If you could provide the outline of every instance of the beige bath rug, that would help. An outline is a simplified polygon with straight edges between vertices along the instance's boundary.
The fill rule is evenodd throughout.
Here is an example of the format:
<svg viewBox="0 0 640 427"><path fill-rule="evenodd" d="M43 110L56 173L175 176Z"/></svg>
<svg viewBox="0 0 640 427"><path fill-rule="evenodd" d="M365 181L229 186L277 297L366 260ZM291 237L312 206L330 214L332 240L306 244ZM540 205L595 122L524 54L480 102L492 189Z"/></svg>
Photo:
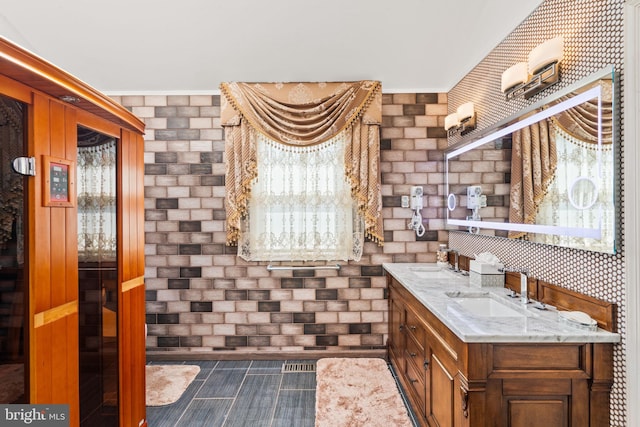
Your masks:
<svg viewBox="0 0 640 427"><path fill-rule="evenodd" d="M146 365L146 406L158 406L170 404L176 402L195 378L200 370L200 366L190 365Z"/></svg>
<svg viewBox="0 0 640 427"><path fill-rule="evenodd" d="M393 377L385 361L381 359L369 358L325 358L317 361L316 374L317 381L316 398L316 427L335 427L342 426L355 427L359 426L373 427L377 426L384 427L411 427L412 423Z"/></svg>

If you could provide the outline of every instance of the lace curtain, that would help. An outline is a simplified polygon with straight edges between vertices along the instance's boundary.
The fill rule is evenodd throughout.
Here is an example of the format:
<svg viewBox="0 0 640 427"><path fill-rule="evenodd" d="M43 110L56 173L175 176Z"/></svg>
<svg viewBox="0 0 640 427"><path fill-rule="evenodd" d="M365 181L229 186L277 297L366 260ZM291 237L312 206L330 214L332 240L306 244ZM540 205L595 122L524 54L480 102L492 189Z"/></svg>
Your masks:
<svg viewBox="0 0 640 427"><path fill-rule="evenodd" d="M78 250L79 260L85 262L108 261L115 261L117 256L116 221L116 143L114 138L106 143L95 146L78 148L77 170L78 206Z"/></svg>
<svg viewBox="0 0 640 427"><path fill-rule="evenodd" d="M603 233L600 239L564 236L537 234L530 236L531 241L550 244L578 246L586 249L605 251L614 246L615 237L614 233L615 213L612 172L614 168L613 146L609 144L599 147L598 145L585 143L572 137L561 129L553 126L557 154L559 163L564 164L557 171L545 197L538 207L537 222L544 224L552 224L564 227L600 228ZM569 198L572 186L576 178L581 176L588 177L601 177L596 181L597 189L597 202L593 208L579 210L572 207ZM592 189L586 189L580 193L589 194Z"/></svg>
<svg viewBox="0 0 640 427"><path fill-rule="evenodd" d="M360 259L363 247L363 228L344 173L345 137L344 133L314 148L283 146L263 136L258 136L257 149L257 167L258 177L252 187L249 203L249 215L244 219L239 248L239 256L247 260L259 260L282 261L294 260L303 261Z"/></svg>
<svg viewBox="0 0 640 427"><path fill-rule="evenodd" d="M354 207L356 219L362 223L362 234L352 243L358 247L366 237L381 245L383 244L379 158L379 129L381 122L381 87L379 82L373 81L359 82L311 83L222 83L221 121L225 131L226 192L225 206L227 215L227 245L257 244L258 240L247 240L247 225L255 224L251 218L250 202L254 196L252 187L261 180L261 171L258 165L258 140L263 137L269 140L271 146L278 147L283 152L309 153L326 150L337 143L332 139L339 137L344 143L344 155L335 153L343 163L342 170ZM310 169L315 166L308 160L299 160ZM241 246L239 253L247 253Z"/></svg>

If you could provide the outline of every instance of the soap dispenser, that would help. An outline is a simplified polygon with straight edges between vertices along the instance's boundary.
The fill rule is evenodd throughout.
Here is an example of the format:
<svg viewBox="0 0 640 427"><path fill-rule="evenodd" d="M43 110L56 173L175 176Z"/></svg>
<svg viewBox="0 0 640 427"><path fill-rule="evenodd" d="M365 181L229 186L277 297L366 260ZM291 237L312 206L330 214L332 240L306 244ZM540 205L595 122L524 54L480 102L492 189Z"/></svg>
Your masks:
<svg viewBox="0 0 640 427"><path fill-rule="evenodd" d="M448 260L448 253L449 251L446 244L440 244L436 254L436 261L438 266L443 267L448 267L449 263Z"/></svg>

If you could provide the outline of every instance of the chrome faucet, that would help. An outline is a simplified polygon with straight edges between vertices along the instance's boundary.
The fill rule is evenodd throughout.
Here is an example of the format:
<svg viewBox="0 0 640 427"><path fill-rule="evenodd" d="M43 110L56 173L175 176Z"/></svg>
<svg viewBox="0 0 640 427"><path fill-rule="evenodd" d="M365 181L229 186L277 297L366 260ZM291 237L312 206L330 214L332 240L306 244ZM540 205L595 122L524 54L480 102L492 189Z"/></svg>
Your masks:
<svg viewBox="0 0 640 427"><path fill-rule="evenodd" d="M454 269L453 267L454 272L460 272L459 265L459 252L458 250L449 248L448 250L447 248L447 252L451 252L455 254Z"/></svg>
<svg viewBox="0 0 640 427"><path fill-rule="evenodd" d="M520 274L520 299L522 304L525 305L529 303L528 292L528 279L529 269L504 267L499 270L502 272L514 272Z"/></svg>

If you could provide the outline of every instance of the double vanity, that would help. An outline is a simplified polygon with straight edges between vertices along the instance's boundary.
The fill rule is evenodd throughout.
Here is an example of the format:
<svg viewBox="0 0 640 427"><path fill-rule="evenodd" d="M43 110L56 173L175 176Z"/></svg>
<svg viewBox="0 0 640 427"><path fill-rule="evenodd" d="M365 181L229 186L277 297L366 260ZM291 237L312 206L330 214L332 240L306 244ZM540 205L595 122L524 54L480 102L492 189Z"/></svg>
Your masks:
<svg viewBox="0 0 640 427"><path fill-rule="evenodd" d="M389 303L389 358L408 397L418 422L425 426L609 426L609 395L613 380L613 344L621 340L618 334L581 324L569 324L554 307L533 301L525 304L505 287L477 287L471 284L468 275L439 267L435 264L383 264L388 277Z"/></svg>

